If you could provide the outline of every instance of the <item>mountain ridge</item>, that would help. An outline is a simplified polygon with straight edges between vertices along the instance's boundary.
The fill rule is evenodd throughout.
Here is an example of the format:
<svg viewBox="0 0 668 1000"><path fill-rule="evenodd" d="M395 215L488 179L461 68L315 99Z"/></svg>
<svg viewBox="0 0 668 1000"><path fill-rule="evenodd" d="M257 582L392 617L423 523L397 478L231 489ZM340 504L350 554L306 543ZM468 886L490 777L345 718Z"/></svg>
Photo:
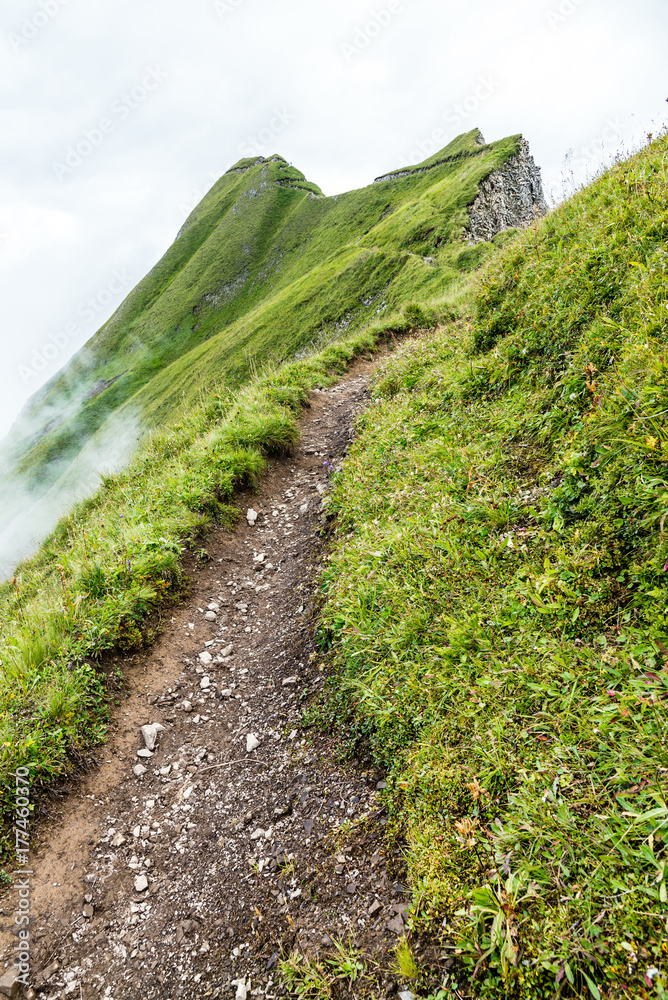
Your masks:
<svg viewBox="0 0 668 1000"><path fill-rule="evenodd" d="M137 423L139 435L171 421L202 392L222 383L231 388L240 386L256 366L283 361L293 353L365 325L378 315L401 311L414 295L434 299L459 276L457 241L467 228L468 211L482 182L516 155L522 142L520 135L486 145L476 128L454 140L440 153L415 167L414 173L330 197L278 154L241 159L220 177L184 222L173 244L80 351L28 402L0 449L0 465L7 485L0 492L3 512L0 533L20 511L25 491L38 499L53 491L86 442L99 434L114 413L125 413ZM64 508L55 503L54 517Z"/></svg>

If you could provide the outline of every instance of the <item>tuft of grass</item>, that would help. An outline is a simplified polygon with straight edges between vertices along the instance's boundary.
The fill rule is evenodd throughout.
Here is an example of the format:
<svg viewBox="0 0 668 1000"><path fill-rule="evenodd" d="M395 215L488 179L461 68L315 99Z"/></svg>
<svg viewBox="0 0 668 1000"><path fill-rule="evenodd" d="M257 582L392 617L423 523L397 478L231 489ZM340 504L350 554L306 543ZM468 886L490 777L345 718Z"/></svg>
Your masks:
<svg viewBox="0 0 668 1000"><path fill-rule="evenodd" d="M416 930L437 940L449 955L463 996L537 1000L555 997L668 997L668 725L668 583L668 414L666 338L668 331L668 139L665 135L579 193L530 233L517 235L486 267L469 301L469 316L394 354L372 385L373 404L359 422L359 438L336 480L328 510L337 518L336 541L322 584L325 601L322 639L336 670L321 715L343 723L387 771L394 831L406 839Z"/></svg>
<svg viewBox="0 0 668 1000"><path fill-rule="evenodd" d="M395 970L402 980L410 981L418 978L420 973L415 957L406 938L402 938L395 950Z"/></svg>

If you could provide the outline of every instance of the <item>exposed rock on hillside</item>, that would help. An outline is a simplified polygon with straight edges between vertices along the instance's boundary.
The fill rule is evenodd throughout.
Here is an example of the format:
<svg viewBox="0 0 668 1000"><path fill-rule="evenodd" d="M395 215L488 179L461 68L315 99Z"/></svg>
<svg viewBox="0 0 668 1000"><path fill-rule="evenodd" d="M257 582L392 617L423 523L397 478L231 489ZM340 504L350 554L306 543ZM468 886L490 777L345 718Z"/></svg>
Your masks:
<svg viewBox="0 0 668 1000"><path fill-rule="evenodd" d="M469 242L476 243L491 240L498 232L515 227L524 228L547 213L547 204L544 197L540 170L530 153L528 142L522 138L520 152L509 160L502 168L492 173L480 186L480 190L470 210Z"/></svg>

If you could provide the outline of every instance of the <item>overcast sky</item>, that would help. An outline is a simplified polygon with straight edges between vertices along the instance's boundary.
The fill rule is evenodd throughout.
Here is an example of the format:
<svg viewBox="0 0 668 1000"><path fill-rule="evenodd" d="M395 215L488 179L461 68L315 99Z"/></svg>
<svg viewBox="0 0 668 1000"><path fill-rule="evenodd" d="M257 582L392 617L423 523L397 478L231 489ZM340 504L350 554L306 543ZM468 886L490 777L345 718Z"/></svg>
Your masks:
<svg viewBox="0 0 668 1000"><path fill-rule="evenodd" d="M668 113L668 3L664 0L433 0L262 0L3 0L0 13L1 159L0 184L0 436L6 432L26 399L88 339L169 246L187 214L219 175L244 155L281 153L330 195L367 184L384 171L425 158L460 133L479 126L489 141L522 131L542 169L547 193L560 198L563 176L573 167L578 178L594 171L601 157L633 146L648 129L657 130Z"/></svg>

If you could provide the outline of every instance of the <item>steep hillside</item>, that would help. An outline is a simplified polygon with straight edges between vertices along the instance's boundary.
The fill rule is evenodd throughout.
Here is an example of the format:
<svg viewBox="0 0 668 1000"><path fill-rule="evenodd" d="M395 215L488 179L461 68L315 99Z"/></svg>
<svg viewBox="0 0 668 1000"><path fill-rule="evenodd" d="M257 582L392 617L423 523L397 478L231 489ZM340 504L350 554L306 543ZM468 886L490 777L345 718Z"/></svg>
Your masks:
<svg viewBox="0 0 668 1000"><path fill-rule="evenodd" d="M17 553L10 543L24 537L12 519L32 507L30 521L42 534L76 492L88 489L96 471L111 471L123 465L147 429L164 426L213 389L240 387L258 367L282 361L307 348L321 346L380 317L393 319L410 301L439 302L450 284L480 261L482 252L468 250L460 241L469 224L468 208L476 200L481 182L517 159L523 147L519 136L487 145L475 129L423 164L384 178L364 189L329 198L280 156L240 161L219 180L187 220L172 247L75 358L31 399L4 445L0 458L4 484L0 492L0 536L4 530L5 570ZM496 227L501 230L514 222L512 217ZM534 201L541 208L540 190Z"/></svg>
<svg viewBox="0 0 668 1000"><path fill-rule="evenodd" d="M666 618L668 555L668 390L666 384L668 309L668 138L665 134L627 162L618 165L493 259L473 292L468 317L401 351L376 378L372 404L329 502L339 535L325 579L323 646L338 667L320 717L339 719L389 773L387 798L397 836L406 840L413 899L411 946L419 958L414 969L404 948L402 970L422 988L435 980L433 950L422 958L420 935L442 946L437 998L668 997L666 942L668 847L668 629Z"/></svg>

